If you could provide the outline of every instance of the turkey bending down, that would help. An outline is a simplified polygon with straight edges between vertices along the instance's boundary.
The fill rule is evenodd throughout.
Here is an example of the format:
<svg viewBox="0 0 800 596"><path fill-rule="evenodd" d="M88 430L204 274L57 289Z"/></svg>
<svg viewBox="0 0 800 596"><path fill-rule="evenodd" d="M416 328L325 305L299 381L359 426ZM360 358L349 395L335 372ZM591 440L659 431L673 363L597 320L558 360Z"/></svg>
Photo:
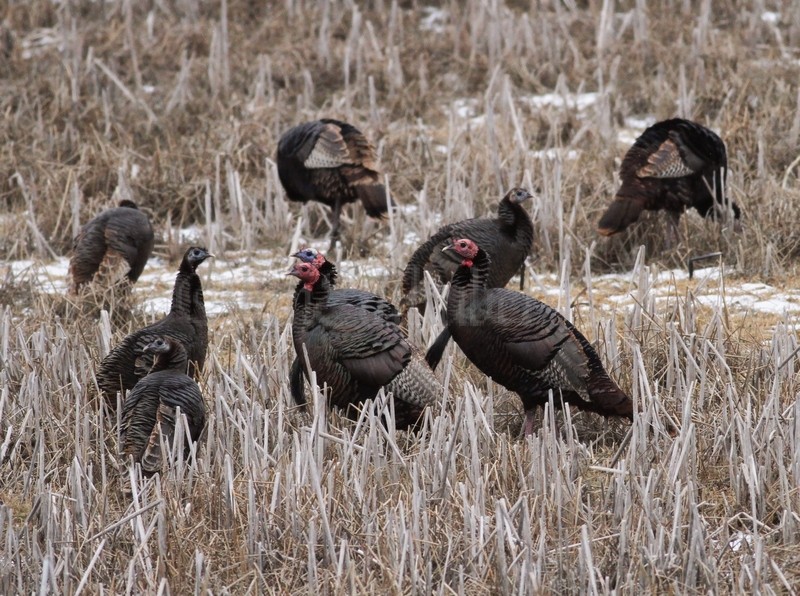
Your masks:
<svg viewBox="0 0 800 596"><path fill-rule="evenodd" d="M461 261L454 254L443 250L452 238L471 237L490 255L503 255L503 259L495 262L489 273L487 284L488 288L504 287L516 272L521 272L520 289L524 288L524 262L530 252L533 239L533 222L521 203L533 197L525 188L512 188L499 203L496 218L475 218L452 223L442 227L427 241L414 252L404 271L402 286L404 296L401 303L403 308L416 307L423 313L426 302L424 290L424 270L429 271L435 280L443 285L450 281ZM426 358L432 368L436 368L450 339L450 332L445 328L428 351Z"/></svg>
<svg viewBox="0 0 800 596"><path fill-rule="evenodd" d="M74 240L73 255L70 261L69 272L71 279L71 291L76 294L81 287L90 282L98 272L116 283L124 277L131 283L135 283L141 274L152 252L154 244L154 232L149 220L133 201L122 200L118 207L105 210L85 224Z"/></svg>
<svg viewBox="0 0 800 596"><path fill-rule="evenodd" d="M692 206L704 217L714 218L726 212L725 184L727 176L727 156L724 142L717 134L702 125L683 119L671 119L657 123L645 130L626 154L620 168L621 186L612 202L599 221L598 233L608 236L621 232L637 220L643 210L665 210L669 215L671 233L675 236L680 215ZM740 208L731 200L730 207L737 221L740 217Z"/></svg>
<svg viewBox="0 0 800 596"><path fill-rule="evenodd" d="M358 289L346 288L348 289L334 289L330 292L327 303L328 306L335 306L343 304L349 304L377 314L386 321L400 325L401 317L395 306L387 300L373 293ZM314 265L321 273L327 277L332 287L336 285L337 275L336 267L314 248L308 247L292 255L304 262ZM296 403L301 406L306 403L304 388L304 376L300 353L295 358L290 368L290 392Z"/></svg>
<svg viewBox="0 0 800 596"><path fill-rule="evenodd" d="M144 348L160 337L164 336L179 341L186 350L191 375L198 379L203 369L208 343L208 326L203 297L201 281L196 272L197 267L212 255L203 248L191 247L184 254L174 286L170 311L166 317L151 325L130 334L111 350L101 362L96 375L98 385L105 396L109 405L115 405L115 393L130 390L144 377L153 365L153 354L143 353Z"/></svg>
<svg viewBox="0 0 800 596"><path fill-rule="evenodd" d="M349 124L334 119L323 119L301 124L292 128L281 137L277 151L277 164L279 177L290 201L299 202L317 201L330 207L333 211L331 234L331 251L339 238L340 213L343 205L360 200L368 215L379 219L388 209L386 191L377 168L377 157L373 147L359 130Z"/></svg>
<svg viewBox="0 0 800 596"><path fill-rule="evenodd" d="M553 390L555 404L560 406L560 400L582 409L608 416L618 416L633 419L633 402L606 373L597 353L582 334L553 308L522 293L500 288L487 288L487 280L490 274L490 260L486 253L470 239L455 239L447 248L459 256L461 263L452 281L447 303L447 324L454 340L472 363L495 382L519 394L526 412L525 433L530 434L533 428L534 408L544 406L548 400L548 391Z"/></svg>
<svg viewBox="0 0 800 596"><path fill-rule="evenodd" d="M186 351L180 341L167 337L159 337L144 347L143 352L155 358L150 373L138 382L125 400L122 411L120 433L120 452L128 463L140 463L143 474L150 475L162 470L161 440L166 445L172 447L176 424L182 424L177 415L177 407L186 418L189 434L184 443L184 457L188 456L191 442L197 442L205 426L206 408L198 383L186 374L188 359Z"/></svg>
<svg viewBox="0 0 800 596"><path fill-rule="evenodd" d="M351 304L328 305L328 298L331 292L331 280L311 263L298 262L290 273L300 279L294 295L294 318L292 328L295 351L300 356L306 350L310 367L316 373L317 385L328 386L328 403L353 415L352 407L374 397L382 387L391 396L394 404L395 427L400 430L415 426L427 407L436 403L443 390L420 354L409 344L398 326L375 313ZM301 357L304 370L306 360ZM311 374L305 370L307 379Z"/></svg>

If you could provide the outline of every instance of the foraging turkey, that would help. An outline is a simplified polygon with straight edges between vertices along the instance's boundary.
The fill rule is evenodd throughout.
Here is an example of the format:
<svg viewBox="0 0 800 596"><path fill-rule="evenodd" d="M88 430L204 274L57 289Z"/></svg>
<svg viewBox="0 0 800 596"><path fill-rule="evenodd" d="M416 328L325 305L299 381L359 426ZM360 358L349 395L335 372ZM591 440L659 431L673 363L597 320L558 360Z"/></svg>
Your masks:
<svg viewBox="0 0 800 596"><path fill-rule="evenodd" d="M374 149L361 132L352 125L334 119L323 119L298 125L286 132L279 141L277 152L277 164L279 177L290 201L299 202L317 201L330 207L333 212L330 250L334 249L339 236L340 217L342 205L360 200L368 215L379 219L388 210L386 190L381 181L381 175L377 168L377 157Z"/></svg>
<svg viewBox="0 0 800 596"><path fill-rule="evenodd" d="M680 216L686 209L693 207L704 217L715 218L725 213L727 202L724 191L727 174L727 158L725 144L717 134L698 123L676 118L657 123L645 130L626 154L620 168L621 185L614 199L599 221L598 233L608 236L621 232L637 220L643 210L666 210L669 216L670 233L677 237L677 227ZM740 217L740 208L731 200L730 206L737 221Z"/></svg>
<svg viewBox="0 0 800 596"><path fill-rule="evenodd" d="M186 349L191 375L198 379L203 369L208 342L208 327L201 282L196 272L197 267L212 255L203 248L191 247L185 253L175 280L170 311L166 317L151 325L130 334L111 350L102 361L96 375L98 385L110 404L115 405L115 392L131 390L153 365L153 355L143 353L144 348L163 335L179 341Z"/></svg>
<svg viewBox="0 0 800 596"><path fill-rule="evenodd" d="M111 278L116 284L124 275L130 283L135 283L141 274L154 247L154 236L153 229L147 216L132 201L122 200L118 207L105 210L85 224L74 241L72 257L70 261L69 272L71 279L71 290L74 294L84 285L90 282L98 272Z"/></svg>
<svg viewBox="0 0 800 596"><path fill-rule="evenodd" d="M329 387L328 404L351 412L351 407L376 396L381 387L392 395L396 429L405 429L417 423L426 407L435 403L443 390L422 357L407 341L398 326L375 313L351 304L328 305L331 288L330 279L311 263L298 262L290 273L300 279L294 297L293 339L296 353L301 356L305 347L311 369L316 373L317 385ZM304 368L306 359L300 358Z"/></svg>
<svg viewBox="0 0 800 596"><path fill-rule="evenodd" d="M205 426L206 408L198 383L187 375L188 355L180 341L166 336L158 337L144 347L143 352L153 357L153 366L150 373L138 382L129 394L123 405L120 432L120 453L131 463L140 463L143 474L150 475L162 469L161 440L168 446L172 446L176 425L181 423L177 416L177 408L186 416L189 434L184 443L184 457L188 456L191 442L197 442Z"/></svg>
<svg viewBox="0 0 800 596"><path fill-rule="evenodd" d="M328 296L327 305L334 306L345 304L349 304L374 313L390 323L400 324L401 317L395 306L385 299L373 293L358 289L346 288L348 289L333 289ZM297 252L293 256L316 267L322 275L326 276L331 286L335 286L338 274L334 264L330 262L320 253L315 249L310 247ZM305 403L303 367L298 353L290 368L290 390L295 402L301 405Z"/></svg>
<svg viewBox="0 0 800 596"><path fill-rule="evenodd" d="M429 271L435 280L443 285L450 281L461 261L442 249L455 237L473 237L490 255L503 254L503 260L495 263L489 274L488 287L504 287L514 274L522 270L525 260L530 253L533 237L533 222L521 203L533 197L525 188L512 188L499 202L496 218L473 218L449 224L442 227L413 253L404 271L402 285L404 297L401 304L404 308L415 307L421 310L425 307L424 270Z"/></svg>
<svg viewBox="0 0 800 596"><path fill-rule="evenodd" d="M491 269L489 255L470 239L456 239L445 249L455 253L462 261L452 280L447 302L447 326L457 344L472 363L496 382L519 395L526 411L525 434L532 433L534 408L547 404L549 390L553 391L555 404L560 406L560 399L579 408L608 416L619 416L633 420L633 402L606 373L596 351L576 328L553 308L522 293L501 288L487 288Z"/></svg>

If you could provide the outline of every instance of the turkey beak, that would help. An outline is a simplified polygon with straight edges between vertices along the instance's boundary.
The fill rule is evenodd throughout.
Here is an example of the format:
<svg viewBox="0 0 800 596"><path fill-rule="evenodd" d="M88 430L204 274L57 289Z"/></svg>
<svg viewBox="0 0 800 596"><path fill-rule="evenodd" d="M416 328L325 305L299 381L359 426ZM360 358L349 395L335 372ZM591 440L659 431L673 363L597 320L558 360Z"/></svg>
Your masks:
<svg viewBox="0 0 800 596"><path fill-rule="evenodd" d="M454 246L452 244L448 244L442 248L442 252L444 252L455 249L454 248Z"/></svg>

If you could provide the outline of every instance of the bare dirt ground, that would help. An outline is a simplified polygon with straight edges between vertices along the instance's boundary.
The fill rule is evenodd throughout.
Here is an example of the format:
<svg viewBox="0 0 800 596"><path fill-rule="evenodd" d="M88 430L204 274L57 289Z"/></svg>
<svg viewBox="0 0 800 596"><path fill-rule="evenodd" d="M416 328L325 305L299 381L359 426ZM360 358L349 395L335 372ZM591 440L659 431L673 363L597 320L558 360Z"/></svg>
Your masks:
<svg viewBox="0 0 800 596"><path fill-rule="evenodd" d="M11 1L0 10L0 359L0 592L430 593L795 592L800 578L800 409L796 376L798 291L800 8L797 2L403 2L89 1ZM346 212L344 248L332 257L340 266L342 282L399 298L399 275L414 246L444 222L490 213L508 186L531 188L536 234L525 290L569 315L596 345L610 372L642 408L633 427L583 414L545 419L533 438L520 438L520 401L478 374L452 346L440 372L448 389L419 436L385 430L371 409L356 424L326 412L319 396L308 412L295 407L286 388L291 349L289 255L298 245L326 246L327 209L285 202L273 159L279 135L297 122L327 116L351 121L374 140L397 211L384 222L369 221L358 207ZM196 457L151 480L137 481L132 499L121 494L115 421L95 396L93 369L115 340L165 311L179 255L190 242L206 245L219 256L201 269L213 333L202 387L210 412L207 435ZM729 194L743 208L743 231L685 214L678 247L664 243L665 217L650 214L620 238L600 239L593 227L617 186L616 171L627 147L647 125L675 115L699 120L725 138L730 163ZM133 292L133 310L105 315L67 299L66 267L72 238L86 219L122 198L132 198L151 215L157 235L156 253ZM410 337L423 347L442 325L430 315L410 319ZM714 251L724 254L688 280L686 258ZM673 436L664 429L668 418L679 428Z"/></svg>

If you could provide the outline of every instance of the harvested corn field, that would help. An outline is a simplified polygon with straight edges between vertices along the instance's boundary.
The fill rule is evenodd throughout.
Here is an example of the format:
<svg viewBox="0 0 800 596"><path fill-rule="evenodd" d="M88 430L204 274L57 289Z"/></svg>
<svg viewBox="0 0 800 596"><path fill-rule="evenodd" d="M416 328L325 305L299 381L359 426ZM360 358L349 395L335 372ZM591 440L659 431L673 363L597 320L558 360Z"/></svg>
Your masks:
<svg viewBox="0 0 800 596"><path fill-rule="evenodd" d="M0 9L0 398L0 593L632 593L793 593L800 584L800 406L797 398L800 216L800 6L795 2L531 2L516 0L321 2L13 0ZM510 187L526 187L535 234L523 290L569 317L594 345L606 369L639 408L633 424L584 412L546 410L532 436L522 436L523 408L519 397L483 376L451 342L436 373L445 390L416 433L382 424L383 394L354 421L328 408L319 390L307 388L308 406L298 407L290 394L292 294L297 280L285 276L299 247L328 248L333 211L323 204L288 202L276 169L277 141L290 127L324 117L354 123L373 144L386 191L397 206L381 220L370 218L358 202L342 208L340 246L326 255L339 266L339 286L368 289L400 305L402 271L415 248L445 223L493 213ZM125 336L167 313L180 257L193 244L216 254L201 269L210 345L199 385L208 409L204 434L185 459L181 448L164 445L169 465L149 479L131 473L119 453L119 411L99 397L95 375L101 359ZM690 118L719 134L727 148L726 194L741 207L741 227L686 211L671 239L665 212L647 212L624 232L605 239L596 226L620 185L619 166L626 151L647 126L672 117ZM88 220L122 200L133 200L153 223L154 253L129 294L69 294L68 266L73 239ZM409 342L425 350L443 327L436 308L406 320ZM687 259L716 252L722 255L699 263L690 280Z"/></svg>

